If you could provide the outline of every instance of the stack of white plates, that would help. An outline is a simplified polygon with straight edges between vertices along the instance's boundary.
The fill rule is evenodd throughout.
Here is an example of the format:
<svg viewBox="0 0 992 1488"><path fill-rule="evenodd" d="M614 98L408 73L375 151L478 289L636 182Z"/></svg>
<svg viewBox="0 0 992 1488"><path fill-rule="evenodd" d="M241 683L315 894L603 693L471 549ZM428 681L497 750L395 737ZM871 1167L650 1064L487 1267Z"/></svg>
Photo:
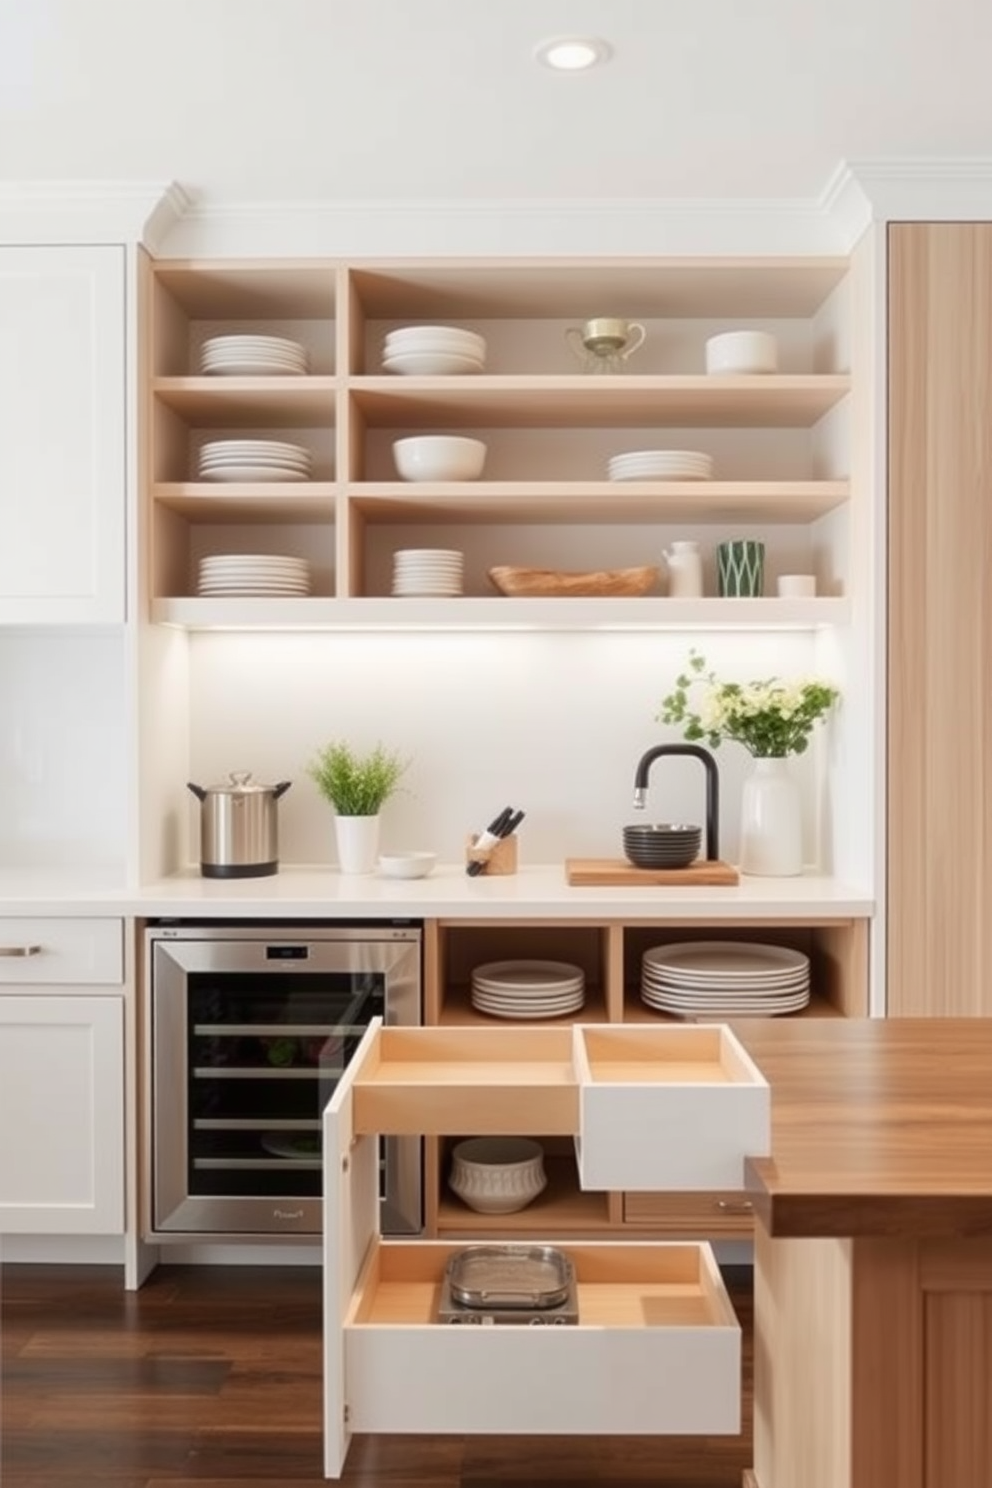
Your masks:
<svg viewBox="0 0 992 1488"><path fill-rule="evenodd" d="M641 999L650 1007L679 1016L704 1019L751 1015L766 1016L797 1011L806 1006L810 996L810 962L805 954L782 946L730 941L700 941L665 945L646 950L642 959Z"/></svg>
<svg viewBox="0 0 992 1488"><path fill-rule="evenodd" d="M302 375L308 371L308 360L305 346L293 340L268 335L222 335L205 340L200 350L200 368L203 373L217 375Z"/></svg>
<svg viewBox="0 0 992 1488"><path fill-rule="evenodd" d="M611 457L608 464L609 479L614 480L679 480L708 479L712 477L713 459L707 453L685 450L644 450L625 453Z"/></svg>
<svg viewBox="0 0 992 1488"><path fill-rule="evenodd" d="M219 554L201 558L198 569L197 594L202 597L270 596L275 597L304 597L310 593L310 575L308 561L299 558L271 555L241 554Z"/></svg>
<svg viewBox="0 0 992 1488"><path fill-rule="evenodd" d="M549 1018L580 1010L585 1002L584 973L580 967L568 963L540 960L509 960L478 965L472 972L471 1000L473 1007L484 1013L513 1020Z"/></svg>
<svg viewBox="0 0 992 1488"><path fill-rule="evenodd" d="M459 328L442 326L415 326L396 330L387 334L384 341L383 368L389 372L407 375L439 375L477 373L483 370L486 352L486 339L477 333Z"/></svg>
<svg viewBox="0 0 992 1488"><path fill-rule="evenodd" d="M393 596L457 596L463 593L464 554L457 550L414 549L396 551L394 555L392 591Z"/></svg>
<svg viewBox="0 0 992 1488"><path fill-rule="evenodd" d="M226 439L204 443L198 454L198 473L201 480L295 482L309 480L312 468L312 454L305 446L279 441L251 439Z"/></svg>

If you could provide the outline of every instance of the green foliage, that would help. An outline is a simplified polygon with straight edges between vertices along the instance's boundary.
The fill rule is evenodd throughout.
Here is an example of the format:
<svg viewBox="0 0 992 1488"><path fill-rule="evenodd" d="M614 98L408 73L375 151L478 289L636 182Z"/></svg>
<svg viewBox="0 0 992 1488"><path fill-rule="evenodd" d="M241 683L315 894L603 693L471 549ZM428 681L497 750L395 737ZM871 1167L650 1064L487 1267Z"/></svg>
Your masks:
<svg viewBox="0 0 992 1488"><path fill-rule="evenodd" d="M369 816L377 814L386 800L398 789L399 781L410 763L395 752L386 750L380 743L364 755L344 741L332 741L318 752L308 767L308 772L323 796L341 816Z"/></svg>
<svg viewBox="0 0 992 1488"><path fill-rule="evenodd" d="M760 679L746 683L720 682L707 667L705 658L691 650L687 668L677 677L673 690L663 698L659 721L682 726L685 739L705 742L715 749L725 738L743 744L755 757L782 757L805 752L815 723L829 711L840 696L838 689L817 679L785 683L776 678Z"/></svg>

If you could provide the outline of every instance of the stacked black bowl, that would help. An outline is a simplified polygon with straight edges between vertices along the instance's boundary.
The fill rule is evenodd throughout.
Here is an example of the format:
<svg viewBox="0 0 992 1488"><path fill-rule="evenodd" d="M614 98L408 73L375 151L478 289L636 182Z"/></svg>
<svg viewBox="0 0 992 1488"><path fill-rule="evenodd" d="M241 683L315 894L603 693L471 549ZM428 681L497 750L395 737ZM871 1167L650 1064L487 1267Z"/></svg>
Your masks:
<svg viewBox="0 0 992 1488"><path fill-rule="evenodd" d="M687 867L698 857L702 838L702 828L698 825L674 823L631 825L623 827L624 852L628 861L636 867L658 869L675 869Z"/></svg>

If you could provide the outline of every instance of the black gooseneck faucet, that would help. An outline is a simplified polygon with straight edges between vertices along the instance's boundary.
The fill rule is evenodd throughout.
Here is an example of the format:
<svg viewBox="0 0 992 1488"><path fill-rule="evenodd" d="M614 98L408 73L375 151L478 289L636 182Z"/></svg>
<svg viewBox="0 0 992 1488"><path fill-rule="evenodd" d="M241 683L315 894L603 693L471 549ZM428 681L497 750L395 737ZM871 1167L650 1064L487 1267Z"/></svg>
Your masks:
<svg viewBox="0 0 992 1488"><path fill-rule="evenodd" d="M719 780L716 762L710 752L701 746L689 743L658 745L648 750L641 758L636 767L634 782L633 806L637 809L643 809L645 805L649 773L653 762L663 756L690 756L701 760L706 772L706 856L709 861L718 861Z"/></svg>

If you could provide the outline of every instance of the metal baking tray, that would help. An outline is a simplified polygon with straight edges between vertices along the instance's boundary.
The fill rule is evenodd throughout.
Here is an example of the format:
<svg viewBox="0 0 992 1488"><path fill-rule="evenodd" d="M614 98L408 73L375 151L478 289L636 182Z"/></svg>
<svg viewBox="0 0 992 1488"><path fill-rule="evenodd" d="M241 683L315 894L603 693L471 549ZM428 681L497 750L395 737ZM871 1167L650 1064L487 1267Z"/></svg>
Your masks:
<svg viewBox="0 0 992 1488"><path fill-rule="evenodd" d="M567 1300L574 1277L572 1262L559 1250L551 1246L503 1245L470 1246L452 1255L447 1264L446 1273L453 1299L466 1306L493 1308L549 1308L558 1306Z"/></svg>

